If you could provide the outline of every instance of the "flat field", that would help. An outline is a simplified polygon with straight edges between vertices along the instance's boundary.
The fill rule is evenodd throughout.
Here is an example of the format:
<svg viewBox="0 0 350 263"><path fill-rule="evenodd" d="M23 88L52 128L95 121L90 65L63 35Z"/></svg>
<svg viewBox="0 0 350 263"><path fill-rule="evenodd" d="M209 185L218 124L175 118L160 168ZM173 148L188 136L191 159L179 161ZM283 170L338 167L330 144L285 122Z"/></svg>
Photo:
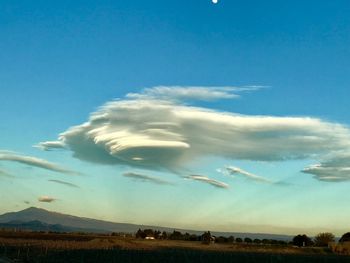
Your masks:
<svg viewBox="0 0 350 263"><path fill-rule="evenodd" d="M242 263L249 262L267 262L271 263L278 262L287 262L296 263L305 262L309 263L318 262L326 263L330 262L335 263L350 262L350 256L335 255L327 249L317 248L301 248L285 245L262 245L229 243L221 244L213 244L207 245L197 241L159 240L147 240L137 239L127 236L114 236L90 234L65 234L45 233L23 232L0 232L0 262L40 262L121 262L125 263L132 262L205 262L238 262Z"/></svg>

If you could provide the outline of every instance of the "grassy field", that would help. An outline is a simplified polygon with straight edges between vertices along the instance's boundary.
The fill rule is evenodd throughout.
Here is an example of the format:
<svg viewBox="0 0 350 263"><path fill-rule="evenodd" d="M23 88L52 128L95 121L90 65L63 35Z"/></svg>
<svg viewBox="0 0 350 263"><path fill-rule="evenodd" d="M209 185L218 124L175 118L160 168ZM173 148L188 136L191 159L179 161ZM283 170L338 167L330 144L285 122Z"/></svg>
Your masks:
<svg viewBox="0 0 350 263"><path fill-rule="evenodd" d="M51 233L13 232L0 232L0 258L6 258L20 262L126 262L228 262L267 262L271 263L278 262L306 262L310 263L317 262L350 262L350 257L332 254L328 249L312 248L298 248L290 246L266 245L240 244L214 244L206 245L196 241L156 240L144 240L131 237L99 235L91 234L55 234Z"/></svg>

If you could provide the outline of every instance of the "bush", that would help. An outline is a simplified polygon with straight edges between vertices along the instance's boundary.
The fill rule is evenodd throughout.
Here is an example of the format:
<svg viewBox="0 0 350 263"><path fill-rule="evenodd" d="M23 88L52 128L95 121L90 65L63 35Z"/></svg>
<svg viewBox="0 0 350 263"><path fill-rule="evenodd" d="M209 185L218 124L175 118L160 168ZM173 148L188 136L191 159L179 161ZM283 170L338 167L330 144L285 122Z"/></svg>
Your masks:
<svg viewBox="0 0 350 263"><path fill-rule="evenodd" d="M305 234L301 235L300 234L296 236L293 239L293 245L295 245L299 247L310 246L313 244L312 240L306 235Z"/></svg>
<svg viewBox="0 0 350 263"><path fill-rule="evenodd" d="M350 232L348 232L344 234L343 235L340 239L339 242L343 242L350 241Z"/></svg>
<svg viewBox="0 0 350 263"><path fill-rule="evenodd" d="M205 244L210 244L210 243L212 239L212 237L210 231L206 232L205 231L202 235L202 243Z"/></svg>
<svg viewBox="0 0 350 263"><path fill-rule="evenodd" d="M247 243L252 243L252 239L248 237L246 237L245 239L244 237L244 242Z"/></svg>
<svg viewBox="0 0 350 263"><path fill-rule="evenodd" d="M317 235L316 236L314 240L315 241L315 245L321 247L327 247L329 242L334 242L335 238L335 236L331 233L327 233L327 232L325 233L320 233Z"/></svg>
<svg viewBox="0 0 350 263"><path fill-rule="evenodd" d="M236 238L236 242L238 243L242 243L243 242L242 238Z"/></svg>
<svg viewBox="0 0 350 263"><path fill-rule="evenodd" d="M258 244L262 243L261 242L261 240L259 239L255 239L254 238L253 243Z"/></svg>

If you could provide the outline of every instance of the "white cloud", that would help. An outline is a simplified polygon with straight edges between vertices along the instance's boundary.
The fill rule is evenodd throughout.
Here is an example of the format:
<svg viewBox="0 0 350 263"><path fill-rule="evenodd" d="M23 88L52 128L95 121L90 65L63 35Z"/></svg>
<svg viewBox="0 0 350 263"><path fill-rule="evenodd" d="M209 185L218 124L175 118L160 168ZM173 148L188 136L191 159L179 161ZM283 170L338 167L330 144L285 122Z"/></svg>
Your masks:
<svg viewBox="0 0 350 263"><path fill-rule="evenodd" d="M225 189L229 188L229 185L223 182L213 179L206 177L208 176L196 175L191 175L183 178L188 179L198 181L209 184L215 187L220 188L225 188Z"/></svg>
<svg viewBox="0 0 350 263"><path fill-rule="evenodd" d="M64 144L60 141L45 141L47 142L42 142L34 146L35 147L36 147L42 150L49 150L56 149L60 149L64 148Z"/></svg>
<svg viewBox="0 0 350 263"><path fill-rule="evenodd" d="M199 95L193 87L186 93L184 87L177 87L173 90L167 86L147 90L140 94L129 94L128 99L109 102L91 115L88 121L80 125L72 127L60 135L58 142L53 143L53 146L59 145L71 150L76 158L94 163L124 165L152 169L161 169L181 173L186 169L189 162L204 156L218 156L235 160L270 161L279 161L299 159L321 159L330 152L350 150L350 132L348 128L340 124L309 117L291 117L257 116L243 115L183 105L177 100L181 98L205 98L207 90ZM224 92L216 98L224 98L228 93L213 88L213 92ZM244 171L243 175L256 180L260 178ZM44 143L46 149L57 148ZM168 99L173 96L176 100Z"/></svg>
<svg viewBox="0 0 350 263"><path fill-rule="evenodd" d="M227 174L233 175L238 174L242 175L248 179L251 180L259 182L267 183L271 183L273 182L268 179L263 177L246 171L238 167L230 166L228 166L224 169L229 173Z"/></svg>
<svg viewBox="0 0 350 263"><path fill-rule="evenodd" d="M314 175L314 178L321 181L334 182L350 181L350 152L340 152L334 153L328 155L318 164L311 165L305 168L302 172Z"/></svg>
<svg viewBox="0 0 350 263"><path fill-rule="evenodd" d="M123 174L124 177L131 178L135 180L143 181L144 182L149 182L162 185L172 185L172 183L157 177L146 175L138 173L130 172L128 172Z"/></svg>
<svg viewBox="0 0 350 263"><path fill-rule="evenodd" d="M158 87L148 88L144 89L141 93L131 93L127 94L127 98L136 99L151 99L173 101L194 100L211 101L221 99L231 99L241 97L237 94L240 92L247 91L256 90L261 88L261 86L234 87L231 86L219 87L187 86L156 86Z"/></svg>
<svg viewBox="0 0 350 263"><path fill-rule="evenodd" d="M0 151L0 161L7 161L20 163L40 168L56 172L72 175L76 175L79 174L75 172L64 168L57 164L38 158L30 156L20 155L16 153L7 151Z"/></svg>
<svg viewBox="0 0 350 263"><path fill-rule="evenodd" d="M42 196L38 198L38 201L41 202L51 203L57 200L58 199L48 196Z"/></svg>

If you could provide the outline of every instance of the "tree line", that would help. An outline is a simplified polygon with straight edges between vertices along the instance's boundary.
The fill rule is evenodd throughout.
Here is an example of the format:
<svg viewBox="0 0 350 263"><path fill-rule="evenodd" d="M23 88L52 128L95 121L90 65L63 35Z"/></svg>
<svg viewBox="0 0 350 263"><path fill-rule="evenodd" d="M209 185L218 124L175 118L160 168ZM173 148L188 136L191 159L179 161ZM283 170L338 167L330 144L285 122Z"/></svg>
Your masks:
<svg viewBox="0 0 350 263"><path fill-rule="evenodd" d="M200 235L187 233L183 233L179 231L175 230L169 233L169 232L150 229L146 229L142 230L140 229L135 233L136 238L144 239L148 237L152 237L155 239L171 240L194 241L201 241L204 243L214 242L217 243L233 243L264 244L283 245L287 245L288 243L282 240L268 239L254 239L247 237L244 238L231 236L227 237L223 236L213 236L210 231L205 232Z"/></svg>
<svg viewBox="0 0 350 263"><path fill-rule="evenodd" d="M292 245L300 247L306 247L310 246L325 247L331 242L335 242L335 238L334 234L327 232L319 233L313 238L308 237L306 234L299 234L294 236L292 240L288 242L283 240L269 239L260 239L256 238L254 239L247 237L244 238L231 236L227 237L223 236L214 236L208 231L200 235L187 233L183 233L179 231L175 230L173 232L169 232L150 229L146 229L142 230L140 229L135 233L136 238L146 239L147 237L151 237L155 239L171 240L194 241L201 241L204 243L208 243L212 242L219 243L239 243L252 244L275 245ZM350 241L350 232L343 234L339 242L343 242Z"/></svg>

